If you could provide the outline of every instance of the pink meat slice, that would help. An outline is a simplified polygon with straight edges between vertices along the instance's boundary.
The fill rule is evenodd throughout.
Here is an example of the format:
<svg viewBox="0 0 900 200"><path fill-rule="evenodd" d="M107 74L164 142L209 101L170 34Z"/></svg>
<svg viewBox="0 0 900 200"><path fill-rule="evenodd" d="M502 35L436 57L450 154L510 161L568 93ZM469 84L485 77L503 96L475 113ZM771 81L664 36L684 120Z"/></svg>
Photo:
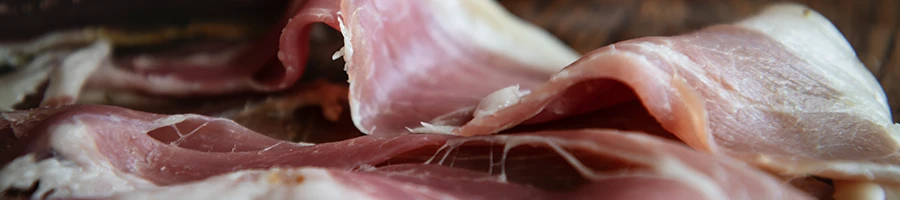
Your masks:
<svg viewBox="0 0 900 200"><path fill-rule="evenodd" d="M437 126L457 126L466 121L457 119L470 116L480 100L494 91L509 87L527 90L548 80L552 74L577 59L577 54L544 31L513 16L495 2L475 0L399 2L393 1L367 1L345 0L341 1L310 1L292 20L285 29L282 39L280 58L287 66L300 65L305 57L306 39L309 25L314 22L323 22L342 31L345 47L335 55L344 57L352 91L350 97L354 123L364 133L380 135L395 135L407 133L412 129L423 127L422 123Z"/></svg>
<svg viewBox="0 0 900 200"><path fill-rule="evenodd" d="M104 96L141 96L152 95L171 97L206 96L246 92L269 92L281 90L289 87L295 83L303 73L305 58L297 60L302 64L282 65L277 58L282 31L289 20L308 1L302 0L292 1L284 17L271 28L257 38L245 41L209 44L185 44L177 49L165 53L143 54L132 56L116 56L112 44L94 32L78 30L53 32L30 41L9 44L5 43L0 44L0 49L34 49L49 48L48 53L40 55L23 69L6 76L0 77L0 91L8 94L0 99L0 110L9 111L27 95L37 92L42 84L49 81L41 105L46 106L68 105L78 102L104 102ZM63 48L53 49L51 45L87 43L92 43L80 49L70 50ZM308 50L304 49L301 53L305 54Z"/></svg>
<svg viewBox="0 0 900 200"><path fill-rule="evenodd" d="M25 190L39 180L34 197L45 195L50 198L140 198L192 197L207 199L245 195L249 198L283 197L298 198L325 198L331 195L377 199L518 199L526 197L531 199L586 198L609 195L613 199L647 198L658 199L810 199L807 195L763 172L733 159L698 152L677 143L641 133L603 129L570 131L532 132L520 134L467 137L422 134L393 137L365 136L338 142L318 144L301 144L275 140L243 128L229 120L195 115L158 115L109 106L79 105L2 114L2 133L14 135L17 141L12 147L2 149L0 191Z"/></svg>
<svg viewBox="0 0 900 200"><path fill-rule="evenodd" d="M277 61L279 45L284 33L284 28L295 14L305 5L321 1L292 0L286 9L284 18L275 25L272 29L251 44L246 44L237 50L212 47L199 47L197 48L214 49L214 53L221 53L227 51L237 51L236 56L226 62L212 66L208 64L194 64L189 61L161 59L146 66L136 66L139 62L131 59L119 61L117 68L109 68L117 65L106 65L104 70L100 70L93 75L90 84L95 87L100 88L107 86L111 89L120 89L135 90L146 93L180 96L186 96L231 93L246 91L262 91L266 92L284 89L295 83L303 73L305 57L296 61L302 64L285 65ZM303 49L300 54L305 55L309 49Z"/></svg>
<svg viewBox="0 0 900 200"><path fill-rule="evenodd" d="M458 135L480 135L497 133L522 124L550 123L571 116L630 101L640 101L661 126L695 149L715 153L723 153L760 166L786 176L816 175L841 180L862 180L900 183L898 125L893 124L882 88L864 67L835 27L824 17L802 5L792 4L775 4L756 16L731 25L714 26L693 33L671 37L650 37L621 42L594 51L560 72L549 81L525 96L515 99L515 103L474 119L452 132Z"/></svg>
<svg viewBox="0 0 900 200"><path fill-rule="evenodd" d="M137 58L125 58L120 60L110 61L102 65L92 73L85 84L87 90L135 92L141 94L149 94L180 97L225 94L249 91L277 91L288 87L298 80L305 66L286 66L278 63L276 57L280 28L272 30L260 39L237 47L206 47L211 54L233 54L228 59L223 55L219 55L222 59L209 63L196 63L192 61L183 54L179 55L160 56L153 61L142 61Z"/></svg>

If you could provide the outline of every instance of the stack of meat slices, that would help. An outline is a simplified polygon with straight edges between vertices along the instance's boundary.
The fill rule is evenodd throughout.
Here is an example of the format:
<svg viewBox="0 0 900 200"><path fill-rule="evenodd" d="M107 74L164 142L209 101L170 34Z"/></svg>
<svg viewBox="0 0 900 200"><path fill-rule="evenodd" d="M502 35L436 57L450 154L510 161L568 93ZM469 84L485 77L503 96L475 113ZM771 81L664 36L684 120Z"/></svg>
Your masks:
<svg viewBox="0 0 900 200"><path fill-rule="evenodd" d="M580 55L540 29L509 14L495 2L478 0L418 1L309 0L291 2L277 54L285 73L275 86L293 83L307 59L309 29L313 23L322 22L342 32L345 46L334 56L344 58L350 83L347 98L353 125L366 135L338 141L318 143L297 143L268 137L225 118L191 114L154 114L115 106L57 103L36 109L3 112L0 116L0 164L0 191L52 199L439 199L582 199L602 197L612 199L900 199L900 144L897 139L900 129L892 121L882 88L864 67L842 35L824 16L802 5L787 3L772 4L753 16L731 24L724 24L673 37L649 37L620 42ZM332 120L342 112L338 89L322 93L323 112ZM85 47L83 56L107 54L103 42ZM50 75L50 84L82 84L85 80ZM225 89L246 88L269 91L272 87L234 86ZM277 105L291 107L302 103Z"/></svg>

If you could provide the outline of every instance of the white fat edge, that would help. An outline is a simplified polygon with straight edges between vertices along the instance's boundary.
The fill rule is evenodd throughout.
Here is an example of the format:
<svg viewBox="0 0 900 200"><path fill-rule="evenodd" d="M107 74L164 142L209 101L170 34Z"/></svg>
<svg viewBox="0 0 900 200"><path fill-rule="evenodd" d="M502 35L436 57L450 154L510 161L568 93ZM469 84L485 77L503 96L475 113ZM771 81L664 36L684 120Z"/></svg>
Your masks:
<svg viewBox="0 0 900 200"><path fill-rule="evenodd" d="M7 59L14 58L14 55L19 53L32 54L51 49L57 46L67 46L71 44L89 44L100 38L100 34L94 29L75 29L73 30L51 32L34 39L22 42L0 44L0 59Z"/></svg>
<svg viewBox="0 0 900 200"><path fill-rule="evenodd" d="M727 195L724 192L722 185L703 173L689 167L680 160L671 158L672 157L661 156L653 166L656 171L664 175L685 183L686 186L692 187L703 193L708 199L729 199Z"/></svg>
<svg viewBox="0 0 900 200"><path fill-rule="evenodd" d="M182 115L169 115L165 117L154 120L154 124L158 124L159 127L156 128L175 125L179 123L184 122L191 117L188 116L190 115L184 114L180 114Z"/></svg>
<svg viewBox="0 0 900 200"><path fill-rule="evenodd" d="M352 33L344 33L347 29L344 24L342 19L343 17L341 11L337 11L336 13L337 19L341 33L343 38L344 46L342 47L332 55L332 60L336 60L340 58L344 57L345 53L343 52L347 51L351 51L350 53L352 54L352 49L348 50L345 50L346 46L351 46L353 45L349 43L350 38L348 37L352 37ZM344 70L346 71L347 69L346 64Z"/></svg>
<svg viewBox="0 0 900 200"><path fill-rule="evenodd" d="M840 194L846 198L838 198L835 200L855 199L865 197L879 197L884 196L893 198L879 198L882 199L897 199L900 195L900 166L885 164L867 163L863 163L852 161L803 161L797 164L784 164L798 162L792 158L786 158L770 157L762 155L749 162L757 166L764 166L765 170L784 176L804 176L815 175L832 179L835 183L835 192ZM876 188L874 184L878 184L880 188Z"/></svg>
<svg viewBox="0 0 900 200"><path fill-rule="evenodd" d="M361 171L374 171L378 169L377 167L369 164L360 164L356 169L356 170Z"/></svg>
<svg viewBox="0 0 900 200"><path fill-rule="evenodd" d="M343 13L343 11L336 12L338 24L343 38L343 46L339 51L345 62L344 67L344 71L349 71L353 64L352 58L354 54L353 38L354 36L351 23L350 25L344 23L344 18L349 17L355 17L355 10L350 13ZM359 93L355 92L350 92L348 100L349 100L349 107L351 114L351 120L356 128L364 134L374 134L378 126L365 127L363 123L364 117L362 114L363 110L361 110L362 107L360 103ZM353 81L352 75L347 81L351 90L357 87L357 83ZM369 109L375 109L374 107ZM362 8L354 8L358 9Z"/></svg>
<svg viewBox="0 0 900 200"><path fill-rule="evenodd" d="M28 111L18 111L16 112L0 112L0 119L5 120L6 120L13 125L20 125L27 122L29 118L30 114Z"/></svg>
<svg viewBox="0 0 900 200"><path fill-rule="evenodd" d="M342 47L332 55L332 60L336 60L343 57L344 53L344 48L346 47Z"/></svg>
<svg viewBox="0 0 900 200"><path fill-rule="evenodd" d="M149 82L151 87L149 89L160 92L171 90L173 88L183 88L180 90L187 91L194 91L203 90L203 85L199 83L195 83L183 80L178 77L174 75L161 75L159 76L149 76L145 77L146 81ZM226 87L230 87L224 84L222 85Z"/></svg>
<svg viewBox="0 0 900 200"><path fill-rule="evenodd" d="M69 96L76 100L83 86L92 73L108 62L111 58L112 45L107 40L100 40L87 47L75 51L67 56L62 62L60 66L56 68L51 76L50 83L44 95L44 100L51 99L63 96Z"/></svg>
<svg viewBox="0 0 900 200"><path fill-rule="evenodd" d="M115 86L109 86L114 87L117 85L128 85L138 81L142 82L141 86L146 86L144 89L151 93L173 93L184 94L207 89L202 83L188 81L180 78L174 75L164 75L142 76L114 67L110 67L99 70L98 74L104 78L104 82L108 82ZM219 84L215 87L225 89L242 87L249 82L252 83L250 79L238 79L240 80L231 81Z"/></svg>
<svg viewBox="0 0 900 200"><path fill-rule="evenodd" d="M24 156L20 156L5 166L0 172L0 193L4 193L11 188L22 189L27 189L39 179L35 171L40 168L36 166L36 162L33 154L28 154ZM55 164L60 165L57 161Z"/></svg>
<svg viewBox="0 0 900 200"><path fill-rule="evenodd" d="M473 0L451 1L435 0L424 2L432 6L436 21L435 25L444 27L437 30L448 31L453 31L452 35L468 40L473 44L508 57L523 64L523 68L552 75L580 58L580 54L575 51L546 31L526 21L520 19L509 12L495 1Z"/></svg>
<svg viewBox="0 0 900 200"><path fill-rule="evenodd" d="M215 68L218 67L228 67L228 63L236 60L240 56L243 51L249 47L249 44L243 43L238 45L230 47L222 51L210 52L206 52L202 51L193 53L186 58L187 62L195 65Z"/></svg>
<svg viewBox="0 0 900 200"><path fill-rule="evenodd" d="M436 125L424 122L420 122L421 127L414 128L406 127L407 130L412 133L431 134L452 134L453 130L454 130L459 127L457 126L440 125Z"/></svg>
<svg viewBox="0 0 900 200"><path fill-rule="evenodd" d="M62 124L51 128L49 145L62 157L50 158L37 161L32 153L18 158L4 168L0 177L0 190L6 190L9 185L19 189L26 189L34 183L40 181L39 186L31 198L37 198L49 193L48 198L65 197L89 197L108 196L115 193L131 191L140 188L156 187L153 183L119 171L100 153L88 132L88 128L84 123L77 122L70 124Z"/></svg>
<svg viewBox="0 0 900 200"><path fill-rule="evenodd" d="M351 59L354 53L353 44L351 40L354 36L352 30L349 29L347 25L345 25L343 20L344 16L339 10L337 13L337 19L341 34L342 34L344 46L340 50L334 54L332 58L336 60L336 59L343 56L345 63L344 70L347 71L351 65Z"/></svg>
<svg viewBox="0 0 900 200"><path fill-rule="evenodd" d="M467 107L461 108L443 115L436 117L428 122L420 122L421 127L414 128L406 127L406 129L412 133L440 134L451 134L455 130L466 123L468 122L460 118L460 116L470 116L474 112L475 108L474 106L472 107Z"/></svg>
<svg viewBox="0 0 900 200"><path fill-rule="evenodd" d="M473 116L476 118L488 116L493 114L500 110L519 103L520 99L531 92L528 90L520 90L520 86L517 84L498 90L494 92L482 99L474 111Z"/></svg>
<svg viewBox="0 0 900 200"><path fill-rule="evenodd" d="M374 133L374 132L377 127L374 126L369 129L363 125L363 117L361 114L361 105L357 97L352 91L349 95L349 107L351 114L351 120L356 128L365 134L370 134ZM351 82L350 88L353 88L352 84L355 84Z"/></svg>
<svg viewBox="0 0 900 200"><path fill-rule="evenodd" d="M850 44L836 27L825 17L816 11L804 5L796 3L776 3L769 6L761 13L737 23L741 26L762 32L783 44L797 55L808 62L822 73L829 83L840 83L831 85L845 94L842 98L847 98L855 103L853 110L864 116L878 115L878 119L872 119L885 124L890 123L891 117L889 106L883 89L872 73L868 71L859 59Z"/></svg>
<svg viewBox="0 0 900 200"><path fill-rule="evenodd" d="M201 92L207 89L203 83L194 82L182 79L174 75L154 75L148 76L140 75L130 71L117 67L111 64L103 65L92 76L89 80L94 83L91 88L96 90L99 89L115 89L127 86L134 87L138 87L148 93L187 94L194 92ZM242 88L250 84L257 84L250 79L237 79L235 80L217 84L215 88L222 90Z"/></svg>
<svg viewBox="0 0 900 200"><path fill-rule="evenodd" d="M835 191L833 196L835 200L883 200L887 199L887 194L885 190L882 186L877 183L868 181L848 181L834 180L834 189Z"/></svg>
<svg viewBox="0 0 900 200"><path fill-rule="evenodd" d="M779 157L759 155L752 159L746 159L748 156L734 155L729 156L740 158L745 161L755 165L764 167L767 171L771 171L778 174L789 176L800 176L815 175L836 180L863 180L894 183L900 184L900 166L887 164L880 164L869 162L847 161L820 161L798 160L792 157Z"/></svg>
<svg viewBox="0 0 900 200"><path fill-rule="evenodd" d="M5 75L0 76L0 95L0 107L0 111L12 111L14 106L24 100L27 95L35 93L40 88L41 84L48 80L51 72L57 63L53 62L60 56L58 53L46 53L38 56L30 63L26 67Z"/></svg>
<svg viewBox="0 0 900 200"><path fill-rule="evenodd" d="M241 55L240 53L248 47L248 44L245 43L231 47L227 47L225 50L209 52L204 51L194 52L189 55L175 59L184 63L190 64L199 68L214 68L229 67L228 64L236 60ZM162 67L164 68L169 66L158 64L163 62L166 60L173 60L173 58L167 56L162 58L160 58L151 54L143 54L136 57L132 60L133 66L138 69L150 69Z"/></svg>
<svg viewBox="0 0 900 200"><path fill-rule="evenodd" d="M0 61L4 60L9 61L16 58L17 54L35 54L36 58L32 60L23 68L17 69L12 73L6 76L0 77L0 93L7 94L0 97L0 110L11 110L12 106L22 101L25 96L37 92L39 86L52 76L51 74L60 59L67 54L66 50L54 50L53 48L57 46L80 45L87 45L97 40L99 36L95 29L79 29L77 30L59 31L46 34L35 39L23 42L14 43L0 44ZM26 64L13 62L9 64Z"/></svg>
<svg viewBox="0 0 900 200"><path fill-rule="evenodd" d="M195 199L199 200L206 199L212 200L227 199L241 200L252 199L376 199L359 188L349 188L339 180L336 180L328 170L317 168L277 169L263 170L247 170L211 177L200 181L178 185L125 193L114 197L113 199Z"/></svg>

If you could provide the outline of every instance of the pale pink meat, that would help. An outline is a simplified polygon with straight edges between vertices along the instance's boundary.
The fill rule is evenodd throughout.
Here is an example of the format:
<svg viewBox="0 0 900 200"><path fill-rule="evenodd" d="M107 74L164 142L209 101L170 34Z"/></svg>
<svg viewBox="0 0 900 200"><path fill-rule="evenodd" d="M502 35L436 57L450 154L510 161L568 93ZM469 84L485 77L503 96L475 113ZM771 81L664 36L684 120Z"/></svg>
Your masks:
<svg viewBox="0 0 900 200"><path fill-rule="evenodd" d="M841 34L826 18L802 5L792 4L774 4L759 14L731 25L720 25L676 37L650 37L617 43L590 53L547 80L540 74L553 72L553 63L533 63L518 56L529 55L529 42L507 46L505 54L495 50L487 38L502 40L498 35L486 36L478 34L484 32L515 38L488 19L502 18L503 10L491 10L492 4L475 1L420 1L409 4L347 0L340 3L339 15L335 4L311 3L286 30L289 36L283 36L282 59L290 65L302 43L286 42L316 19L335 27L335 20L345 37L345 48L337 54L345 57L351 84L351 109L356 126L366 133L378 135L396 135L410 132L449 133L466 136L498 133L525 124L552 124L564 118L639 100L664 129L692 147L706 152L727 154L787 176L805 176L811 174L835 179L900 181L897 135L897 126L892 124L883 91L861 64ZM459 21L481 24L468 27Z"/></svg>
<svg viewBox="0 0 900 200"><path fill-rule="evenodd" d="M189 54L160 56L152 61L141 61L136 58L124 58L113 61L108 61L91 74L85 85L86 89L97 90L124 91L176 97L225 94L248 91L277 91L288 87L298 80L304 66L284 66L277 62L276 55L280 29L274 29L258 41L234 47L227 47L235 49L223 49L211 52L211 54L231 54L229 55L212 55L221 58L211 62L195 62L190 60Z"/></svg>
<svg viewBox="0 0 900 200"><path fill-rule="evenodd" d="M0 56L14 55L19 51L27 52L36 51L41 53L23 69L0 77L0 91L5 94L0 100L0 110L8 111L23 101L26 96L39 92L43 83L49 83L42 96L42 106L68 105L78 102L101 103L105 102L104 96L136 96L143 98L150 96L178 97L219 95L246 92L271 92L285 89L293 85L301 76L306 65L281 65L277 56L283 28L302 6L326 1L316 1L294 0L279 22L256 38L210 44L187 44L164 53L155 52L124 56L117 55L112 44L101 34L91 29L64 30L47 33L27 41L8 42L0 43ZM72 50L66 44L87 44ZM297 55L305 55L308 50L304 49ZM305 57L296 61L303 64ZM38 49L50 49L43 52Z"/></svg>
<svg viewBox="0 0 900 200"><path fill-rule="evenodd" d="M437 126L458 126L465 121L460 119L471 115L480 100L495 91L509 87L527 90L549 79L551 75L577 58L577 54L544 31L518 19L508 13L496 2L471 0L453 1L416 1L412 2L347 0L341 2L340 17L340 28L345 39L345 47L337 55L344 55L351 86L351 109L356 126L365 133L380 135L395 135L408 133L410 129L422 127L424 123Z"/></svg>
<svg viewBox="0 0 900 200"><path fill-rule="evenodd" d="M671 37L650 37L620 42L590 53L511 105L474 119L452 132L459 135L480 135L497 133L521 124L552 123L563 118L630 101L640 101L664 128L695 149L712 153L723 153L789 177L814 175L840 180L881 181L900 184L898 129L892 122L883 91L830 22L816 12L795 4L775 4L757 16L731 25L714 26L693 33Z"/></svg>
<svg viewBox="0 0 900 200"><path fill-rule="evenodd" d="M241 55L250 56L210 73L197 72L197 66L178 62L160 62L158 67L107 62L88 81L54 74L46 105L70 105L84 81L87 88L124 89L171 95L215 94L251 89L269 91L286 87L296 81L307 58L309 26L319 21L343 32L346 46L335 55L347 60L351 109L356 127L371 135L331 143L305 144L276 140L248 130L230 120L196 115L160 115L107 106L79 105L0 113L0 192L27 190L39 181L33 197L84 199L188 198L197 199L242 198L501 199L586 199L600 196L611 199L807 199L812 198L758 167L790 180L819 197L833 194L844 199L894 197L900 183L898 125L892 123L884 93L834 26L818 13L796 4L775 4L760 14L734 24L714 26L693 33L671 37L651 37L625 41L596 50L576 61L577 55L544 32L517 20L492 1L411 1L312 0L291 2L284 29ZM277 44L283 67L265 68ZM95 68L59 68L60 71L87 73ZM834 183L803 179L810 176L825 177ZM97 47L84 55L102 55L106 50ZM411 132L448 134L407 134ZM94 63L96 59L74 63Z"/></svg>
<svg viewBox="0 0 900 200"><path fill-rule="evenodd" d="M338 142L318 144L301 144L275 140L243 128L228 120L194 115L162 115L139 112L116 107L86 105L33 110L29 112L3 113L0 130L5 134L13 134L18 142L2 150L0 191L28 189L34 181L41 181L34 195L64 198L127 198L152 195L144 198L182 196L209 199L232 195L249 195L254 198L262 198L266 191L284 191L286 184L296 192L274 193L288 197L316 197L320 195L359 195L375 199L517 199L528 196L533 199L586 198L604 195L624 199L635 197L658 199L745 199L805 199L809 197L783 182L750 166L726 157L719 157L695 151L677 143L640 133L609 130L562 131L473 137L442 135L406 135L395 137L366 136ZM325 185L334 191L320 193L298 192L316 185ZM234 193L220 192L222 187L233 188ZM649 189L661 193L646 193Z"/></svg>

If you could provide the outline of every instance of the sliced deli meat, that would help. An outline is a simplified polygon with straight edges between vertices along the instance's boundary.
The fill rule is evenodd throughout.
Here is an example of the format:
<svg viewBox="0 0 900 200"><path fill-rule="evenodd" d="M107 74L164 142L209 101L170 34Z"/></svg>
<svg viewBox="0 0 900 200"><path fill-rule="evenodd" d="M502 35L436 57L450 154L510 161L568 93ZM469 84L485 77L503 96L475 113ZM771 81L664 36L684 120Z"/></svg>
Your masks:
<svg viewBox="0 0 900 200"><path fill-rule="evenodd" d="M467 0L441 1L300 0L261 2L225 1L215 6L259 6L280 11L262 21L223 20L226 14L195 13L212 21L177 21L178 27L137 31L115 26L54 31L39 38L7 40L20 32L47 32L38 26L0 34L0 72L0 93L0 110L12 110L25 96L43 90L42 109L0 112L0 194L37 199L150 199L173 198L207 199L334 198L365 199L584 199L600 197L614 199L900 199L900 161L897 136L900 126L892 122L883 90L861 63L839 31L822 15L800 4L776 3L755 16L727 25L714 26L679 36L638 38L600 48L581 57L544 31L512 16L494 1ZM287 116L300 107L320 104L324 121L338 122L347 102L354 126L367 135L339 141L332 140L357 133L329 135L324 143L295 143L259 134L228 119L192 114L154 114L110 106L68 104L130 92L174 96L189 96L286 89L298 79L308 59L310 31L318 21L342 32L345 46L332 57L345 59L350 88L315 85L295 94L270 99L255 109L249 109L232 116L270 134L282 131L281 122L250 115ZM261 21L272 26L249 28L244 26Z"/></svg>
<svg viewBox="0 0 900 200"><path fill-rule="evenodd" d="M411 4L385 1L282 0L263 2L244 2L240 1L180 3L176 1L138 2L134 6L99 0L90 0L70 5L72 13L83 13L92 10L104 10L95 14L70 16L56 12L60 7L52 6L46 10L0 16L12 20L42 19L63 16L72 18L73 24L65 26L54 23L28 25L17 32L0 35L0 69L11 69L14 73L0 74L0 92L10 93L0 99L0 109L11 110L31 95L43 99L42 106L64 105L78 102L112 104L122 103L162 101L154 97L196 97L253 91L264 92L280 91L293 85L304 72L311 49L309 39L312 24L322 22L344 33L346 46L334 56L345 56L353 90L358 91L350 99L355 123L363 132L391 134L408 132L406 128L419 128L423 121L438 126L448 125L459 126L464 120L443 121L470 115L481 98L499 89L517 87L524 91L545 81L554 73L578 58L578 54L541 29L515 17L494 1L424 1ZM135 13L127 15L153 19L148 13L156 9L171 10L171 16L163 19L122 23L123 19L89 17L122 14L116 8ZM218 4L207 10L190 12L201 4ZM469 91L460 91L447 85L468 84ZM440 79L426 78L418 74L435 73ZM430 93L410 93L414 86ZM228 16L227 11L232 11L238 16ZM417 111L417 116L402 114ZM399 77L422 77L407 80ZM254 12L266 14L244 16Z"/></svg>
<svg viewBox="0 0 900 200"><path fill-rule="evenodd" d="M35 96L43 101L39 104L48 106L72 104L76 102L109 103L110 99L135 97L144 98L151 96L176 97L216 95L252 91L270 92L287 88L297 81L303 70L304 65L283 66L277 59L279 37L289 17L293 16L286 7L307 1L276 0L272 1L198 1L186 2L165 0L125 3L103 0L85 0L41 4L38 10L33 3L15 2L4 4L0 14L0 26L13 29L0 34L0 90L5 95L0 98L0 110L11 110L21 104L33 107L38 105L23 104L27 96Z"/></svg>
<svg viewBox="0 0 900 200"><path fill-rule="evenodd" d="M393 135L408 133L408 129L420 128L424 123L430 126L457 126L465 122L464 118L471 115L480 100L497 90L508 88L516 92L528 90L548 80L551 75L578 58L578 54L543 30L515 17L494 1L469 0L451 1L419 1L411 2L346 0L342 1L309 1L288 24L282 36L280 58L287 66L302 65L306 55L308 29L312 23L321 21L342 31L345 46L335 55L344 57L351 87L350 104L355 125L366 134Z"/></svg>
<svg viewBox="0 0 900 200"><path fill-rule="evenodd" d="M707 152L732 156L787 177L814 175L834 179L838 188L871 188L860 186L842 187L841 181L877 181L887 190L900 182L900 163L898 137L900 126L893 124L883 90L871 73L866 70L840 32L823 16L805 6L789 3L780 3L768 7L756 16L728 25L713 26L693 33L670 37L651 37L619 42L590 53L558 73L551 80L510 103L487 107L466 124L447 132L459 135L481 135L498 133L523 124L550 124L575 118L580 114L639 100L661 126L693 148ZM490 97L484 99L481 105L496 105ZM868 192L885 194L877 185Z"/></svg>
<svg viewBox="0 0 900 200"><path fill-rule="evenodd" d="M741 162L696 151L677 143L640 133L611 130L565 131L471 137L419 134L394 137L367 136L336 142L311 145L275 140L245 129L226 119L189 115L164 115L145 113L116 107L84 105L3 113L1 133L17 142L2 149L3 170L0 179L0 190L7 192L37 187L32 197L89 199L98 198L144 198L185 197L211 199L228 196L254 198L323 198L341 194L345 197L376 199L527 199L610 197L614 199L669 199L674 196L684 199L806 199L810 197L784 182Z"/></svg>

